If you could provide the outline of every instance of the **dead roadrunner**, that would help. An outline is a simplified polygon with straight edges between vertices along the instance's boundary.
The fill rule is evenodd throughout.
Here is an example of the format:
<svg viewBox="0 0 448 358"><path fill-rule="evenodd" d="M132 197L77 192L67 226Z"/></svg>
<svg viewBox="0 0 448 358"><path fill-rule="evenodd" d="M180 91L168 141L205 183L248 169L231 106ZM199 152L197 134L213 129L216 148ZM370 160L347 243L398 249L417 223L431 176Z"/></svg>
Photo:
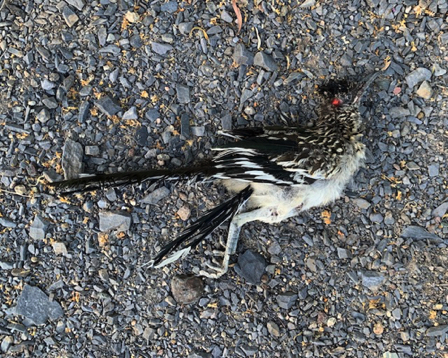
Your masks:
<svg viewBox="0 0 448 358"><path fill-rule="evenodd" d="M262 128L235 129L224 134L235 141L213 149L214 157L195 166L178 169L158 169L124 173L102 174L48 184L68 193L92 190L100 188L141 182L145 180L158 181L185 179L193 177L217 179L231 192L236 195L212 210L183 231L181 235L161 249L149 264L155 268L162 267L183 257L225 221L230 220L227 242L221 267L207 264L214 272L200 271L203 276L217 278L227 272L230 256L235 252L241 227L246 223L257 220L267 223L277 223L311 208L328 204L340 197L346 185L359 168L365 156L365 147L361 140L362 135L360 131L361 119L359 108L361 98L366 89L376 78L376 74L369 78L363 86L347 86L342 82L330 83L322 88L326 96L332 96L332 101L321 110L313 126L269 126ZM339 97L339 91L345 92Z"/></svg>

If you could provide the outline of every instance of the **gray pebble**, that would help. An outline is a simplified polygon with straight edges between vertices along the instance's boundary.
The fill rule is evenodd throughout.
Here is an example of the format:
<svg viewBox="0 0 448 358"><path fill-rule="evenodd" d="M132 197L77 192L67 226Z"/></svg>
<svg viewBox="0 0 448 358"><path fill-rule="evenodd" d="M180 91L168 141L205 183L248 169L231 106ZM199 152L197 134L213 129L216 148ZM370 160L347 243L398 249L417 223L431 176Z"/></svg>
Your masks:
<svg viewBox="0 0 448 358"><path fill-rule="evenodd" d="M364 271L361 273L362 279L362 285L372 290L374 290L378 289L385 279L383 275L377 272L371 271Z"/></svg>
<svg viewBox="0 0 448 358"><path fill-rule="evenodd" d="M160 6L161 11L165 12L172 13L176 12L178 7L177 1L167 1L169 2L162 3L161 8Z"/></svg>
<svg viewBox="0 0 448 358"><path fill-rule="evenodd" d="M283 294L279 294L276 298L277 303L279 307L285 309L289 309L294 305L297 300L298 296L297 294L291 291L288 291ZM306 298L306 294L305 292L305 296Z"/></svg>
<svg viewBox="0 0 448 358"><path fill-rule="evenodd" d="M410 115L410 113L409 109L406 109L402 107L393 107L389 109L389 113L391 117L395 119L398 118L402 118Z"/></svg>
<svg viewBox="0 0 448 358"><path fill-rule="evenodd" d="M448 200L447 202L443 203L440 205L435 209L433 211L432 215L435 217L443 217L448 210Z"/></svg>
<svg viewBox="0 0 448 358"><path fill-rule="evenodd" d="M150 109L146 112L145 117L146 118L152 122L156 121L159 117L160 119L160 114L158 110L156 109Z"/></svg>
<svg viewBox="0 0 448 358"><path fill-rule="evenodd" d="M46 123L50 118L50 113L47 108L43 108L37 115L36 117L37 119L40 123Z"/></svg>
<svg viewBox="0 0 448 358"><path fill-rule="evenodd" d="M78 177L78 175L82 172L83 164L83 159L84 153L83 148L81 144L70 139L67 139L64 145L62 159L62 166L64 171L64 175L65 179L69 179Z"/></svg>
<svg viewBox="0 0 448 358"><path fill-rule="evenodd" d="M267 323L267 326L268 332L272 335L276 337L279 337L281 335L279 326L275 323L275 322L271 321Z"/></svg>
<svg viewBox="0 0 448 358"><path fill-rule="evenodd" d="M88 116L90 107L90 103L88 101L84 101L80 103L78 115L78 120L80 123L84 123Z"/></svg>
<svg viewBox="0 0 448 358"><path fill-rule="evenodd" d="M170 190L165 187L161 187L156 189L145 197L142 201L143 203L148 204L154 205L158 203L161 200L166 197L170 194Z"/></svg>
<svg viewBox="0 0 448 358"><path fill-rule="evenodd" d="M65 6L62 11L62 14L65 21L69 27L72 27L78 20L79 22L79 17L71 10L69 6Z"/></svg>
<svg viewBox="0 0 448 358"><path fill-rule="evenodd" d="M428 166L428 172L430 177L435 177L439 175L439 164L432 164Z"/></svg>
<svg viewBox="0 0 448 358"><path fill-rule="evenodd" d="M235 269L239 276L243 277L248 283L257 284L261 282L261 278L265 271L267 265L266 261L264 257L258 253L254 252L250 250L246 250L242 255L238 256L238 262Z"/></svg>
<svg viewBox="0 0 448 358"><path fill-rule="evenodd" d="M416 226L407 226L403 231L401 236L404 238L410 238L418 240L425 239L429 239L435 242L441 242L442 240L440 237L427 231L427 230L422 227Z"/></svg>
<svg viewBox="0 0 448 358"><path fill-rule="evenodd" d="M254 55L249 51L248 51L244 45L240 43L236 45L234 51L233 55L233 59L237 65L246 65L251 66L254 62Z"/></svg>
<svg viewBox="0 0 448 358"><path fill-rule="evenodd" d="M127 120L134 120L138 118L137 110L135 106L132 106L131 108L124 113L122 119Z"/></svg>
<svg viewBox="0 0 448 358"><path fill-rule="evenodd" d="M129 231L132 219L130 214L126 212L121 212L101 211L99 214L99 230L102 232L106 232L110 230L125 231Z"/></svg>
<svg viewBox="0 0 448 358"><path fill-rule="evenodd" d="M122 108L114 101L108 96L104 96L94 103L99 108L101 112L109 116L112 116L116 114L122 110Z"/></svg>
<svg viewBox="0 0 448 358"><path fill-rule="evenodd" d="M425 68L421 67L420 67L408 74L405 79L409 87L412 88L419 83L424 81L426 80L430 80L431 76L431 71Z"/></svg>
<svg viewBox="0 0 448 358"><path fill-rule="evenodd" d="M448 331L448 325L444 324L446 325L440 325L433 327L428 328L426 332L426 335L429 337L440 336L447 333Z"/></svg>
<svg viewBox="0 0 448 358"><path fill-rule="evenodd" d="M56 109L58 106L58 104L55 98L53 97L42 98L42 102L47 108L52 109Z"/></svg>
<svg viewBox="0 0 448 358"><path fill-rule="evenodd" d="M156 42L153 42L151 43L152 51L160 55L164 55L168 52L172 50L173 48L172 46L168 44L164 44Z"/></svg>
<svg viewBox="0 0 448 358"><path fill-rule="evenodd" d="M185 104L190 102L190 91L189 87L181 84L176 84L176 89L178 102L181 104Z"/></svg>
<svg viewBox="0 0 448 358"><path fill-rule="evenodd" d="M347 259L351 256L349 251L343 248L338 247L337 250L337 252L339 259Z"/></svg>
<svg viewBox="0 0 448 358"><path fill-rule="evenodd" d="M226 22L228 23L232 23L234 21L231 15L225 10L224 9L221 13L221 19Z"/></svg>
<svg viewBox="0 0 448 358"><path fill-rule="evenodd" d="M37 240L42 240L45 238L47 229L48 229L49 223L45 220L39 215L36 215L33 221L30 226L30 229L29 234L32 239Z"/></svg>
<svg viewBox="0 0 448 358"><path fill-rule="evenodd" d="M86 146L85 149L85 154L89 156L98 156L100 154L100 150L98 146Z"/></svg>
<svg viewBox="0 0 448 358"><path fill-rule="evenodd" d="M26 284L23 289L17 301L17 305L14 309L14 313L23 316L33 324L38 325L44 325L48 319L55 320L63 315L63 311L59 303L49 300L48 296L39 288Z"/></svg>
<svg viewBox="0 0 448 358"><path fill-rule="evenodd" d="M191 31L194 26L194 22L183 22L178 25L179 32L184 35L189 35Z"/></svg>
<svg viewBox="0 0 448 358"><path fill-rule="evenodd" d="M278 67L273 58L269 55L263 52L259 52L255 55L254 60L254 65L257 66L261 67L266 70L269 71L273 72L278 70Z"/></svg>
<svg viewBox="0 0 448 358"><path fill-rule="evenodd" d="M379 223L383 222L383 216L379 213L374 213L370 215L370 220L375 223Z"/></svg>
<svg viewBox="0 0 448 358"><path fill-rule="evenodd" d="M190 304L195 302L199 300L203 294L204 290L204 284L201 278L193 276L182 275L178 275L173 278L171 282L171 290L173 294L174 299L179 303L184 304Z"/></svg>
<svg viewBox="0 0 448 358"><path fill-rule="evenodd" d="M84 0L66 0L67 3L73 6L79 10L80 11L82 10L85 4Z"/></svg>

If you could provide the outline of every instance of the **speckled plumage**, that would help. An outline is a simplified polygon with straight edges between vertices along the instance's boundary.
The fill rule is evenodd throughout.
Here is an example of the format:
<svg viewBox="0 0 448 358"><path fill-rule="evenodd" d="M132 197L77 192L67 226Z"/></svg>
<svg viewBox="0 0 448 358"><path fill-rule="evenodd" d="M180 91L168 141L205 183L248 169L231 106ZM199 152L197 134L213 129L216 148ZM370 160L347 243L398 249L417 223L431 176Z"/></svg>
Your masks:
<svg viewBox="0 0 448 358"><path fill-rule="evenodd" d="M78 179L74 179L51 184L56 187L68 189L72 192L90 190L103 186L111 186L150 180L154 181L173 180L194 176L204 178L218 179L229 191L237 194L207 214L189 227L177 238L164 247L152 260L151 266L160 267L177 260L185 255L216 228L225 221L230 219L228 238L222 266L218 267L210 266L216 273L202 272L205 276L218 277L227 271L229 256L235 251L240 229L245 223L256 220L268 223L277 223L313 207L325 205L339 198L346 185L359 168L365 156L365 147L361 140L361 118L359 112L359 103L362 95L366 88L374 79L374 74L361 89L343 82L324 86L322 91L327 100L313 126L273 126L236 129L222 134L233 139L230 143L213 149L213 157L195 166L177 169L151 170L127 173L105 174ZM342 97L338 98L338 91L345 91Z"/></svg>

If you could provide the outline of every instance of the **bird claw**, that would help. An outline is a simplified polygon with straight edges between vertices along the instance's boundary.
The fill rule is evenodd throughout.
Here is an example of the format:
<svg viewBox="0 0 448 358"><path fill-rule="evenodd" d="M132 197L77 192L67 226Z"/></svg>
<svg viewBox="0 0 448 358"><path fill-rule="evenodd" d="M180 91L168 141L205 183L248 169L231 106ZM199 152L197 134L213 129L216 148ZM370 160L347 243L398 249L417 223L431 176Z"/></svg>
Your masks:
<svg viewBox="0 0 448 358"><path fill-rule="evenodd" d="M213 265L210 263L205 263L206 266L210 269L216 271L216 273L208 272L209 271L200 270L199 274L208 278L211 278L216 279L227 273L228 269L228 267L224 266L219 266Z"/></svg>

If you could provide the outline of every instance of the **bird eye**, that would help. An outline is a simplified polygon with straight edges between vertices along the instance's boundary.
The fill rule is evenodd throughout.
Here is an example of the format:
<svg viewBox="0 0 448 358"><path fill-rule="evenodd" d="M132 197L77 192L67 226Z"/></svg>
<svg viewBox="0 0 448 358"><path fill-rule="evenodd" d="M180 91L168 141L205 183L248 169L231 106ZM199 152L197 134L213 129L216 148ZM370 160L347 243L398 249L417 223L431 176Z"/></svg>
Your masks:
<svg viewBox="0 0 448 358"><path fill-rule="evenodd" d="M336 98L335 97L332 101L332 105L335 107L338 107L342 105L342 101L340 99Z"/></svg>

